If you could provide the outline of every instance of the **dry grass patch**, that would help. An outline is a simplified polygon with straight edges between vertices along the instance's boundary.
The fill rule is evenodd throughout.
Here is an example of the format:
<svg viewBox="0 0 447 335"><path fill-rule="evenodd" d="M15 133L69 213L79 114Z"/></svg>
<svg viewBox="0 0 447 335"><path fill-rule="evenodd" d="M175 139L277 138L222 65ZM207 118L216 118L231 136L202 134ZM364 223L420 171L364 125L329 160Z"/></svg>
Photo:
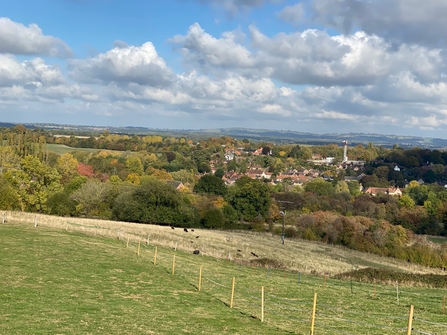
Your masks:
<svg viewBox="0 0 447 335"><path fill-rule="evenodd" d="M142 249L157 246L191 253L195 250L199 250L201 255L209 256L218 259L229 259L241 263L252 262L256 263L256 258L251 254L254 253L263 259L268 259L272 262L276 262L290 271L299 271L304 273L329 274L333 275L350 271L356 268L365 268L372 267L397 270L412 273L425 273L442 274L441 270L429 268L393 259L371 254L357 252L340 246L333 246L322 243L296 239L286 239L285 244L281 244L278 236L267 233L263 233L244 231L223 231L196 229L186 232L182 229L155 225L77 218L67 218L20 212L7 212L7 222L22 222L32 226L35 218L40 226L61 230L68 230L74 233L118 239L126 243L128 238L130 246L135 252L139 241ZM91 244L105 243L101 241L87 241Z"/></svg>

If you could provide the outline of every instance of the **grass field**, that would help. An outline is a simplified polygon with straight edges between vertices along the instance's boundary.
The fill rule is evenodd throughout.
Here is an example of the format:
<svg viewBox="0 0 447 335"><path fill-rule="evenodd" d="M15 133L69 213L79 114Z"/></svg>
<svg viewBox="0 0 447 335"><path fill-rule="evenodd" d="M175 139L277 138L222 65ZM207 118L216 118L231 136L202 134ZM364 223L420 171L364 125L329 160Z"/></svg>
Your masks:
<svg viewBox="0 0 447 335"><path fill-rule="evenodd" d="M196 230L187 242L195 246L187 248L181 237L187 234L179 229L171 230L169 227L135 225L139 228L152 229L151 233L131 230L132 224L117 223L113 238L104 232L111 230L112 223L96 221L96 227L87 221L66 224L51 223L51 217L38 216L39 227L34 228L32 216L19 218L0 225L0 334L309 334L314 292L318 294L315 334L407 334L408 312L411 304L415 306L414 333L447 334L447 317L441 305L447 290L394 285L373 285L332 279L328 276L315 276L306 271L271 269L265 267L248 266L252 259L233 258L233 262L220 258L191 254L191 249L198 248L200 239L211 239L211 233L224 238L222 244L238 243L239 236L219 235L218 232L210 232L210 236L203 235L207 232ZM251 245L258 253L263 250L259 245L269 245L269 238L255 235L250 236ZM261 323L261 287L265 287L265 322ZM234 309L229 309L232 279L235 278ZM202 289L198 293L199 266L203 269ZM316 262L325 257L323 253L313 253ZM175 254L175 273L171 274ZM155 248L157 248L156 265L154 265ZM170 234L172 239L161 244ZM283 255L290 251L282 248ZM286 257L280 262L288 264ZM147 235L151 236L147 246Z"/></svg>
<svg viewBox="0 0 447 335"><path fill-rule="evenodd" d="M47 144L47 150L56 154L61 155L65 153L70 153L74 151L81 151L90 153L92 152L93 153L101 151L100 149L84 148L74 148L61 144Z"/></svg>

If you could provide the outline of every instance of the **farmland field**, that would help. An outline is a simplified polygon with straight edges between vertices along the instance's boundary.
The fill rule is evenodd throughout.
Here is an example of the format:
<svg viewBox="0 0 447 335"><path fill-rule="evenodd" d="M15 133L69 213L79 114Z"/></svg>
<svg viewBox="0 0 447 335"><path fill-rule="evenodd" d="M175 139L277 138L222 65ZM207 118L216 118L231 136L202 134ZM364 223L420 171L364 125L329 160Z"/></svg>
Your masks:
<svg viewBox="0 0 447 335"><path fill-rule="evenodd" d="M70 153L74 151L81 151L86 152L93 153L101 151L100 149L84 148L74 148L61 144L47 144L47 150L56 154L61 155L65 153Z"/></svg>
<svg viewBox="0 0 447 335"><path fill-rule="evenodd" d="M414 333L435 334L447 334L447 324L443 302L447 289L433 289L421 287L406 287L397 283L379 285L337 280L322 271L333 257L354 260L356 253L314 243L313 266L287 254L295 252L301 248L305 257L309 257L312 244L304 241L286 241L284 246L277 244L276 250L267 248L278 238L253 234L244 237L243 233L214 232L199 230L194 232L155 226L80 220L71 223L67 219L9 213L7 222L0 225L0 334L180 334L309 334L314 293L318 294L315 327L315 334L407 334L409 305L414 305ZM381 259L373 257L369 260L362 254L357 253L359 263L379 264ZM265 322L261 322L261 286L265 291ZM234 307L230 309L232 278L235 282ZM346 266L334 261L339 268L331 267L332 273L341 272ZM203 270L201 290L197 291L200 265ZM383 259L383 268L392 267L391 260ZM277 260L261 267L260 259ZM205 251L205 256L191 254L193 249ZM423 268L415 268L416 272L424 272ZM39 223L34 229L33 218ZM317 277L310 272L321 273Z"/></svg>

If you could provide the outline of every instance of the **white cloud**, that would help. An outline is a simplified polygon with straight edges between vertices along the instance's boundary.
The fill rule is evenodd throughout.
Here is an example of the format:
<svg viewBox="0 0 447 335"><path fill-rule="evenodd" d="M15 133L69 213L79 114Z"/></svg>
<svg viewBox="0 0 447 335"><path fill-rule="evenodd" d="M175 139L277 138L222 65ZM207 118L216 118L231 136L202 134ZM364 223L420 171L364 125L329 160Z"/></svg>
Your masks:
<svg viewBox="0 0 447 335"><path fill-rule="evenodd" d="M198 66L203 68L214 67L228 68L241 67L252 67L253 61L250 51L237 42L244 37L236 32L225 32L221 38L216 38L205 32L197 22L188 28L186 36L178 35L170 40L172 44L179 47L184 59L188 62L193 63L194 66Z"/></svg>
<svg viewBox="0 0 447 335"><path fill-rule="evenodd" d="M322 110L324 111L316 113L313 115L317 118L331 119L346 120L350 120L352 121L360 119L357 115L353 115L340 112Z"/></svg>
<svg viewBox="0 0 447 335"><path fill-rule="evenodd" d="M127 46L121 45L90 59L83 59L69 60L68 64L71 71L70 75L75 79L81 82L90 83L134 83L151 86L160 87L170 85L173 78L173 73L167 66L164 60L158 56L157 52L151 42L147 42L140 46Z"/></svg>
<svg viewBox="0 0 447 335"><path fill-rule="evenodd" d="M71 57L73 53L71 49L61 40L52 36L43 35L42 31L37 24L31 24L27 27L23 24L14 22L10 19L5 17L0 17L0 53L6 53L20 55L34 55L49 56L63 58Z"/></svg>
<svg viewBox="0 0 447 335"><path fill-rule="evenodd" d="M36 58L32 60L20 62L12 55L4 55L0 54L0 86L26 85L37 86L43 86L57 85L64 82L64 78L59 68L45 64L45 62L40 58Z"/></svg>

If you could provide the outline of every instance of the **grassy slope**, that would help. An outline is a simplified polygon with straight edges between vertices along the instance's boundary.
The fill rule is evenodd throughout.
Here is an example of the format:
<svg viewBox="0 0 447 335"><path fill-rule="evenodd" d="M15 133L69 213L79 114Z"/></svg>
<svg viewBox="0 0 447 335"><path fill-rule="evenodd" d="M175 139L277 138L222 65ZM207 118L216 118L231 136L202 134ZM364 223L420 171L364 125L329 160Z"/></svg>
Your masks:
<svg viewBox="0 0 447 335"><path fill-rule="evenodd" d="M0 298L0 334L157 334L176 334L180 333L203 334L262 334L281 333L276 329L255 321L242 314L233 312L213 296L205 292L199 294L194 286L182 277L169 275L165 268L151 265L147 255L138 257L133 250L125 249L120 241L44 230L5 225L1 227Z"/></svg>
<svg viewBox="0 0 447 335"><path fill-rule="evenodd" d="M36 229L32 227L32 221L0 225L0 334L175 334L183 333L200 334L275 334L287 333L308 334L310 312L314 292L318 292L317 334L335 334L341 332L356 334L404 334L409 304L415 304L415 330L447 335L446 316L442 315L441 302L446 290L400 287L398 302L394 286L377 286L375 294L373 285L353 283L351 294L350 282L309 275L242 266L223 260L176 251L176 275L171 274L174 250L158 246L157 266L153 266L154 246L141 244L140 255L136 255L138 246L134 237L126 249L126 236L135 237L127 233L121 234L123 240L87 235L90 231L79 232L79 226L70 225L69 231L44 226L44 220L40 216L41 225ZM260 286L266 286L266 322L262 325L258 319L260 315ZM236 278L235 309L228 308L232 277ZM204 281L201 293L196 290L199 264L203 266ZM177 234L178 230L171 231L168 227L170 234ZM153 237L150 243L157 243L157 239ZM257 238L251 236L253 245ZM436 323L430 324L422 320Z"/></svg>
<svg viewBox="0 0 447 335"><path fill-rule="evenodd" d="M55 153L61 155L65 153L70 153L74 151L82 151L90 153L91 152L97 152L101 151L100 149L82 148L73 148L65 145L59 144L47 144L47 150Z"/></svg>

